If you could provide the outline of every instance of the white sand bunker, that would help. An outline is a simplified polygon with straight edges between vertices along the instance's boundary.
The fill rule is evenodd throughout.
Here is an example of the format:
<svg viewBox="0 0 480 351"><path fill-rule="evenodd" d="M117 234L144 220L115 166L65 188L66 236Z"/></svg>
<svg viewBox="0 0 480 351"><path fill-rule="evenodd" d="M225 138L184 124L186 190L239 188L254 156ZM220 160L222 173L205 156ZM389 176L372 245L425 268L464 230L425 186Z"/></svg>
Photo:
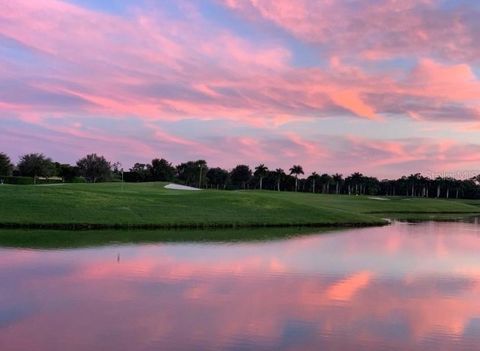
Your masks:
<svg viewBox="0 0 480 351"><path fill-rule="evenodd" d="M367 197L370 199L375 200L386 201L390 200L389 198L377 197Z"/></svg>
<svg viewBox="0 0 480 351"><path fill-rule="evenodd" d="M201 189L193 187L171 183L167 185L163 188L174 190L183 190L194 191L201 190Z"/></svg>

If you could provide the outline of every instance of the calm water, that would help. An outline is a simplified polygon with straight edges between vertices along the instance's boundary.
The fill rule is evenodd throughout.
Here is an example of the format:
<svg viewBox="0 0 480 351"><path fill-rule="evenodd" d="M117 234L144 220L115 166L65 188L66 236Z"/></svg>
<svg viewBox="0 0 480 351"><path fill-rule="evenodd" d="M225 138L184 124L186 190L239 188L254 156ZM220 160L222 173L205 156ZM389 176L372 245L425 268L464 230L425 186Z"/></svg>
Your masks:
<svg viewBox="0 0 480 351"><path fill-rule="evenodd" d="M130 245L49 251L0 248L0 350L70 350L356 350L480 350L480 225L461 223L425 223L416 225L398 224L389 227L360 229L269 242L222 244L164 244Z"/></svg>

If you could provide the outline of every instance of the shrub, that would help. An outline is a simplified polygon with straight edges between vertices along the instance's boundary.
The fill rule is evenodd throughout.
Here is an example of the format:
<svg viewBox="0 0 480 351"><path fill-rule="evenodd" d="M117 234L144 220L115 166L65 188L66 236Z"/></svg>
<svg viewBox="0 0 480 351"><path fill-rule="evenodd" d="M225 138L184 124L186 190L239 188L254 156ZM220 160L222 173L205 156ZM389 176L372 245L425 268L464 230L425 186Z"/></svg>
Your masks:
<svg viewBox="0 0 480 351"><path fill-rule="evenodd" d="M34 184L33 177L12 176L7 176L5 177L0 177L0 183L3 179L3 183L6 184L25 185L32 185Z"/></svg>

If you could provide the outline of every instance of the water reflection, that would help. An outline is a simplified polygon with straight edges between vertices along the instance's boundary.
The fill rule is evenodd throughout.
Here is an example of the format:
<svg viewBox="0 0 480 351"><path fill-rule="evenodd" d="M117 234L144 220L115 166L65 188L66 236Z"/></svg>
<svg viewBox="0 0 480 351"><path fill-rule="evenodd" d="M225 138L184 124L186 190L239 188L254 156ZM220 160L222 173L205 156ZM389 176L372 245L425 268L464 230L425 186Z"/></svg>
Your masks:
<svg viewBox="0 0 480 351"><path fill-rule="evenodd" d="M152 244L51 251L0 249L0 350L230 350L254 349L293 350L477 350L480 337L480 226L468 223L425 223L416 225L398 224L389 227L371 228L296 238L283 241L236 244Z"/></svg>

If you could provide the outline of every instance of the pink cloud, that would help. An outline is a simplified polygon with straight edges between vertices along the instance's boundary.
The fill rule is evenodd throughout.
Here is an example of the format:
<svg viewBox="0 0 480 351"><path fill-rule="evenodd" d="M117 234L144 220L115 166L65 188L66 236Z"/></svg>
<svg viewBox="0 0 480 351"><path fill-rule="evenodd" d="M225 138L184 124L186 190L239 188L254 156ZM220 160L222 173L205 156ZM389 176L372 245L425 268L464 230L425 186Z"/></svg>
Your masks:
<svg viewBox="0 0 480 351"><path fill-rule="evenodd" d="M478 91L479 83L468 65L440 65L431 60L423 60L405 83L385 74L370 74L358 67L345 65L337 56L327 70L316 68L294 68L290 63L292 52L276 43L267 47L238 37L226 30L213 26L193 14L191 22L170 19L159 11L147 14L138 10L130 19L96 12L58 1L50 0L41 2L21 1L0 14L1 34L60 63L58 67L36 77L22 71L24 98L9 107L17 112L23 104L24 109L39 109L45 113L67 112L75 99L84 104L75 108L84 111L120 116L134 115L152 119L205 118L229 118L263 126L269 118L285 121L300 118L340 114L375 119L391 111L428 118L435 113L418 106L405 106L405 101L412 95L417 99L423 99L422 106L434 103L439 107L456 103L477 113L477 101L472 102ZM278 13L297 23L297 18L316 16L315 12L298 9L292 12L282 1L263 5L268 9L278 9ZM370 96L393 94L402 102L392 106ZM33 106L32 99L40 93L51 97L44 100L41 106ZM3 73L8 77L19 79L18 74ZM459 116L448 114L445 118L455 119ZM446 93L457 87L455 95ZM311 5L306 1L303 6L307 10ZM237 5L230 3L236 10Z"/></svg>
<svg viewBox="0 0 480 351"><path fill-rule="evenodd" d="M356 141L343 135L355 119L387 123L393 118L405 118L417 121L475 122L480 119L480 82L476 74L475 27L465 7L457 6L449 12L441 8L436 1L381 1L374 4L350 4L331 1L319 2L301 0L293 6L289 1L227 1L221 3L247 25L258 30L257 24L273 23L294 36L297 41L314 49L318 63L304 66L295 62L301 55L272 31L272 40L259 40L253 36L243 35L202 15L196 3L182 2L180 17L170 16L160 4L149 8L133 7L126 16L100 12L58 0L22 1L6 4L0 15L0 35L30 54L32 62L0 55L0 112L47 133L36 137L83 150L98 146L116 158L115 149L129 150L119 156L130 160L134 151L149 159L154 153L163 153L178 161L192 157L211 158L212 162L233 166L233 154L242 164L247 160L277 163L283 167L301 158L311 170L326 169L345 172L355 168L355 160L347 161L353 155L363 160L366 170L382 167L408 167L429 160L427 164L437 167L471 166L476 162L476 146L456 143L441 148L442 138L381 141L381 123L377 128L377 138L358 135ZM246 128L257 131L250 135L231 133L196 138L193 132L167 132L155 123L180 121L186 119L234 123L238 131ZM336 139L314 140L297 132L286 133L280 128L291 123L311 123L316 119L326 117L344 124ZM55 121L64 120L93 119L97 117L122 125L129 117L139 120L145 134L118 135L104 127L90 128L58 126ZM387 60L410 59L409 65L393 64L382 66ZM9 125L7 129L16 135L32 135ZM456 151L465 153L460 157L451 157ZM215 146L220 142L225 143L222 151ZM31 140L32 147L44 144ZM461 124L454 124L455 130L462 130ZM0 147L11 148L4 140Z"/></svg>
<svg viewBox="0 0 480 351"><path fill-rule="evenodd" d="M304 41L324 46L342 55L349 56L360 53L364 58L375 59L398 56L433 54L448 59L478 63L479 52L477 43L478 31L475 18L479 11L472 6L458 4L448 9L443 6L443 2L438 0L404 1L389 0L348 2L300 0L293 5L289 0L265 0L261 1L251 0L218 0L227 7L253 21L269 21Z"/></svg>

